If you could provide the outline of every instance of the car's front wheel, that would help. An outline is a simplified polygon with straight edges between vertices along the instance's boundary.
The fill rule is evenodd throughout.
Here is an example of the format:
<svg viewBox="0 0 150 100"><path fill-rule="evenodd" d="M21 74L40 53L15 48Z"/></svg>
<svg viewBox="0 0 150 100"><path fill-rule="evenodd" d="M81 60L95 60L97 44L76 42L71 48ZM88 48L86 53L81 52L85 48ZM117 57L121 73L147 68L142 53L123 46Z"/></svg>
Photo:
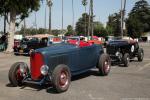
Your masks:
<svg viewBox="0 0 150 100"><path fill-rule="evenodd" d="M58 65L54 70L52 74L52 80L53 86L57 93L58 92L59 93L67 91L70 85L71 79L71 74L70 70L68 66L61 64L63 65Z"/></svg>
<svg viewBox="0 0 150 100"><path fill-rule="evenodd" d="M26 76L27 78L27 76L29 72L29 70L27 64L23 62L16 62L16 63L12 65L9 71L8 77L10 82L13 86L21 86L23 84L22 81Z"/></svg>
<svg viewBox="0 0 150 100"><path fill-rule="evenodd" d="M143 49L139 49L138 52L138 57L137 55L138 61L141 61L139 62L143 61L144 53Z"/></svg>
<svg viewBox="0 0 150 100"><path fill-rule="evenodd" d="M128 53L125 53L123 57L123 61L124 67L128 67L129 66L130 58Z"/></svg>
<svg viewBox="0 0 150 100"><path fill-rule="evenodd" d="M105 54L102 54L99 58L98 64L97 67L98 68L101 75L105 76L109 74L111 67L111 61L109 55Z"/></svg>

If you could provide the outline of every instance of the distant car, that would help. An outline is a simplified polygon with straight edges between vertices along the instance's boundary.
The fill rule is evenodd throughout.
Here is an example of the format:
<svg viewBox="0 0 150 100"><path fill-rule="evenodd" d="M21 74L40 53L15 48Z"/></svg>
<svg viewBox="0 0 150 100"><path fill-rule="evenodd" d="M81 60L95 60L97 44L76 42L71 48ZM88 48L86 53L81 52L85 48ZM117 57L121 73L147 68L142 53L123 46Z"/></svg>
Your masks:
<svg viewBox="0 0 150 100"><path fill-rule="evenodd" d="M107 44L111 41L120 40L122 38L120 37L108 36L106 38L105 36L104 48L106 48Z"/></svg>
<svg viewBox="0 0 150 100"><path fill-rule="evenodd" d="M124 64L125 67L128 67L129 66L129 62L131 58L132 59L136 57L138 58L138 61L142 61L144 56L144 51L141 47L140 49L138 42L131 40L133 41L129 40L131 41L123 40L112 40L111 42L110 40L106 48L106 52L110 55L110 59L111 58L113 62L119 62L120 64Z"/></svg>
<svg viewBox="0 0 150 100"><path fill-rule="evenodd" d="M62 43L53 45L33 51L32 52L30 56L30 72L26 63L22 62L18 62L12 65L9 71L9 79L10 83L14 86L19 86L24 84L22 83L28 83L35 84L39 85L52 84L53 87L58 93L61 92L67 91L70 85L71 77L72 76L80 74L89 70L89 69L97 67L99 69L99 73L104 76L109 74L111 66L110 62L110 58L109 55L105 54L104 53L102 46L100 46L93 44L89 44L82 41L77 37L76 36L76 40L75 37L69 40L71 41L72 39L75 41L68 43ZM76 43L73 42L77 41L76 42Z"/></svg>
<svg viewBox="0 0 150 100"><path fill-rule="evenodd" d="M40 48L46 47L47 45L48 38L44 38L40 39L36 38L32 38L31 40L23 39L20 43L20 45L14 46L14 54L17 55L29 55L31 50L34 50Z"/></svg>
<svg viewBox="0 0 150 100"><path fill-rule="evenodd" d="M92 39L87 41L90 43L101 45L103 44L102 41L101 41L97 38L92 38Z"/></svg>
<svg viewBox="0 0 150 100"><path fill-rule="evenodd" d="M48 39L47 46L49 46L53 44L61 43L63 41L61 37L57 36L49 36Z"/></svg>

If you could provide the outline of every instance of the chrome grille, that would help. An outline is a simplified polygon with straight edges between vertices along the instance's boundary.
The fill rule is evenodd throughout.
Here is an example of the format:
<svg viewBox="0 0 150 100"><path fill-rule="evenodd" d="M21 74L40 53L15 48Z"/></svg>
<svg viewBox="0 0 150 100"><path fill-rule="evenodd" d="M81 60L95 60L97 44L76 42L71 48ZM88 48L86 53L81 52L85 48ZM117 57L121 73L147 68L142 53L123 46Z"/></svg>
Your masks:
<svg viewBox="0 0 150 100"><path fill-rule="evenodd" d="M117 50L116 46L114 45L107 45L106 50L107 53L110 54L115 54Z"/></svg>

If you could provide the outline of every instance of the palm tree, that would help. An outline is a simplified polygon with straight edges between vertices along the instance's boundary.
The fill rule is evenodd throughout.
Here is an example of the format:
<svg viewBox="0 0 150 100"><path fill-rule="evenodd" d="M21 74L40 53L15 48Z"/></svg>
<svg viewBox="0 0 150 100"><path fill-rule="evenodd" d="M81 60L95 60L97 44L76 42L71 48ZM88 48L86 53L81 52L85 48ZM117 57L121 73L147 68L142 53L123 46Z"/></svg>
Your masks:
<svg viewBox="0 0 150 100"><path fill-rule="evenodd" d="M124 0L124 2L121 0L121 37L123 37L123 32L124 22L125 12L126 4L126 0Z"/></svg>
<svg viewBox="0 0 150 100"><path fill-rule="evenodd" d="M91 32L90 30L91 30L91 7L89 7L89 18L88 18L88 38L90 36L90 32ZM90 2L91 5L91 2ZM88 39L89 39L89 38Z"/></svg>
<svg viewBox="0 0 150 100"><path fill-rule="evenodd" d="M47 5L46 3L45 10L45 15L44 26L45 30L46 28L46 20L47 16L46 18L47 12Z"/></svg>
<svg viewBox="0 0 150 100"><path fill-rule="evenodd" d="M49 7L49 32L51 35L51 12L52 4L53 6L52 0L47 0L47 4Z"/></svg>
<svg viewBox="0 0 150 100"><path fill-rule="evenodd" d="M74 0L72 0L72 25L74 31ZM75 35L74 32L73 35Z"/></svg>
<svg viewBox="0 0 150 100"><path fill-rule="evenodd" d="M64 17L63 19L64 15L63 17L64 11L63 13L64 9L63 6L64 8L64 0L62 0L62 33L63 31L63 21Z"/></svg>
<svg viewBox="0 0 150 100"><path fill-rule="evenodd" d="M37 13L35 11L35 29L37 35Z"/></svg>
<svg viewBox="0 0 150 100"><path fill-rule="evenodd" d="M89 14L89 18L87 19L89 19L88 26L88 36L90 36L90 33L92 37L93 35L93 0L90 0Z"/></svg>
<svg viewBox="0 0 150 100"><path fill-rule="evenodd" d="M6 32L6 15L4 15L4 35Z"/></svg>
<svg viewBox="0 0 150 100"><path fill-rule="evenodd" d="M93 0L90 0L90 4L91 12L91 36L93 36Z"/></svg>
<svg viewBox="0 0 150 100"><path fill-rule="evenodd" d="M85 35L86 33L86 7L88 3L87 0L82 0L82 4L85 8Z"/></svg>

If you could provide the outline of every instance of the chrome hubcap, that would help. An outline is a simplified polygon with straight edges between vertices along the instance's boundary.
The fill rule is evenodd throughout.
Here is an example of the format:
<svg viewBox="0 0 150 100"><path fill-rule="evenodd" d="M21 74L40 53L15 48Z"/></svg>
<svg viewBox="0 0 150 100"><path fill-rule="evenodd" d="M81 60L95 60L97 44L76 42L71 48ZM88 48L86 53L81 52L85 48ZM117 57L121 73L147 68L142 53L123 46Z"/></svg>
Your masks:
<svg viewBox="0 0 150 100"><path fill-rule="evenodd" d="M106 61L104 62L105 72L108 72L110 70L110 66L108 61Z"/></svg>
<svg viewBox="0 0 150 100"><path fill-rule="evenodd" d="M129 62L129 57L127 57L127 65Z"/></svg>
<svg viewBox="0 0 150 100"><path fill-rule="evenodd" d="M68 76L66 71L62 71L64 72L61 72L60 78L60 82L59 83L61 87L66 87L64 86L68 85Z"/></svg>
<svg viewBox="0 0 150 100"><path fill-rule="evenodd" d="M141 59L143 59L143 53L141 51Z"/></svg>

